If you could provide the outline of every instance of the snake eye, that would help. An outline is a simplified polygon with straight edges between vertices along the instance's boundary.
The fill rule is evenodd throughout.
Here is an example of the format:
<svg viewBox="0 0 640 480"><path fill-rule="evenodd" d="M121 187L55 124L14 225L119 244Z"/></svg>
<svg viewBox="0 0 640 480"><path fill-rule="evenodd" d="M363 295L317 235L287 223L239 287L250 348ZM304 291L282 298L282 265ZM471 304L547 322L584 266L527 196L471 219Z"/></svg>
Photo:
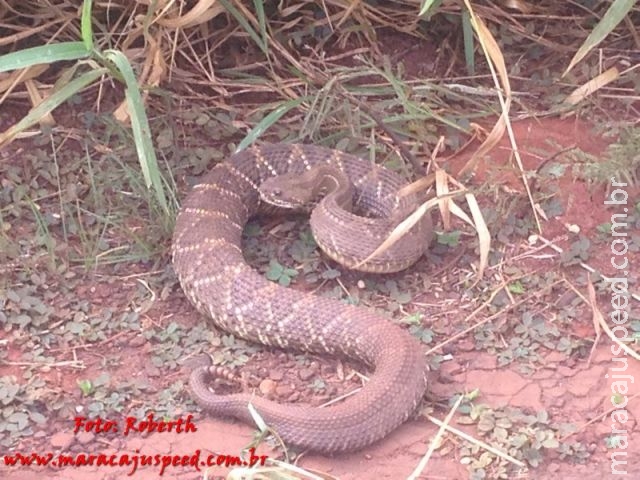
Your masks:
<svg viewBox="0 0 640 480"><path fill-rule="evenodd" d="M276 188L272 190L272 195L276 197L281 197L283 193L281 189L277 188Z"/></svg>

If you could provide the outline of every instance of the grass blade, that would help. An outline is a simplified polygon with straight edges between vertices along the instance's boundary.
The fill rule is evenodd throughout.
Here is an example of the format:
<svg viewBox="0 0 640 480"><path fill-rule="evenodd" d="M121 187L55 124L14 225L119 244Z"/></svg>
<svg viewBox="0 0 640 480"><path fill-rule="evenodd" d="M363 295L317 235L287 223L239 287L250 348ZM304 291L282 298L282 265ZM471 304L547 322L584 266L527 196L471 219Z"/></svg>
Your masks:
<svg viewBox="0 0 640 480"><path fill-rule="evenodd" d="M51 63L59 61L72 60L76 60L88 57L90 53L83 42L66 42L35 47L14 52L0 57L0 72L8 71L45 63Z"/></svg>
<svg viewBox="0 0 640 480"><path fill-rule="evenodd" d="M593 29L585 41L576 53L572 59L563 75L563 77L581 60L586 56L588 52L601 42L624 18L631 10L635 6L636 0L615 0L600 21Z"/></svg>
<svg viewBox="0 0 640 480"><path fill-rule="evenodd" d="M19 133L35 124L44 116L48 114L72 96L76 94L92 83L104 74L109 72L106 68L101 68L86 73L79 77L71 81L31 110L27 115L18 122L0 134L0 146L11 140Z"/></svg>
<svg viewBox="0 0 640 480"><path fill-rule="evenodd" d="M429 17L434 14L442 2L442 0L423 0L418 16L422 17L428 13Z"/></svg>
<svg viewBox="0 0 640 480"><path fill-rule="evenodd" d="M563 103L567 105L576 105L583 100L608 84L616 80L620 77L619 71L616 67L612 67L584 84L576 89L568 96L564 99Z"/></svg>
<svg viewBox="0 0 640 480"><path fill-rule="evenodd" d="M474 44L473 27L471 23L471 17L468 10L463 10L461 18L463 35L464 49L466 67L469 75L475 75L474 50L475 52Z"/></svg>
<svg viewBox="0 0 640 480"><path fill-rule="evenodd" d="M93 38L93 33L91 20L92 4L92 0L84 0L83 5L81 21L81 34L85 48L89 51L93 50L94 45Z"/></svg>
<svg viewBox="0 0 640 480"><path fill-rule="evenodd" d="M282 104L263 118L245 137L239 144L236 149L236 153L243 150L253 143L269 128L285 114L309 99L305 97L300 98L288 101Z"/></svg>
<svg viewBox="0 0 640 480"><path fill-rule="evenodd" d="M143 102L135 74L127 58L122 52L115 50L106 50L105 59L112 61L122 75L126 86L125 93L128 107L131 118L131 124L138 157L147 188L153 187L158 201L166 214L171 214L169 207L151 137L150 129Z"/></svg>
<svg viewBox="0 0 640 480"><path fill-rule="evenodd" d="M267 45L260 36L251 25L250 25L245 16L242 15L233 5L226 0L220 0L220 4L221 2L225 8L236 20L253 40L260 49L265 55L268 55L268 50Z"/></svg>

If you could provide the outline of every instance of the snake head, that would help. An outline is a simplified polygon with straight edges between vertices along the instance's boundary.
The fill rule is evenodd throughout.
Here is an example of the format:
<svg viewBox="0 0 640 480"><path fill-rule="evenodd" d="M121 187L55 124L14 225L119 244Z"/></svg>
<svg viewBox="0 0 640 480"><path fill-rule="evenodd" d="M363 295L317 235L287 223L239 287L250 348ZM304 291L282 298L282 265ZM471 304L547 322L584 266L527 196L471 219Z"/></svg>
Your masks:
<svg viewBox="0 0 640 480"><path fill-rule="evenodd" d="M289 173L268 178L260 184L259 191L261 200L270 205L300 211L309 211L318 202L312 198L311 193L308 188L305 188L301 182L300 175Z"/></svg>
<svg viewBox="0 0 640 480"><path fill-rule="evenodd" d="M344 173L332 166L324 164L318 164L301 173L287 173L268 178L259 185L260 198L266 203L275 206L305 212L311 211L323 198L333 195L340 206L346 209L350 209L353 192L351 183Z"/></svg>

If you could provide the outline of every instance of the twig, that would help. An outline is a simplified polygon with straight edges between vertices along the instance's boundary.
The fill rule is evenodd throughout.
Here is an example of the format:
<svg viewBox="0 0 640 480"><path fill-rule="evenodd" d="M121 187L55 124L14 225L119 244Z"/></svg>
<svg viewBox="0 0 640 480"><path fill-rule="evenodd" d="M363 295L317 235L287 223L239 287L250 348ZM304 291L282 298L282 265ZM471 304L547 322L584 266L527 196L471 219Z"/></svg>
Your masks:
<svg viewBox="0 0 640 480"><path fill-rule="evenodd" d="M50 368L53 367L70 367L80 369L86 368L83 361L74 360L57 362L52 363L42 362L16 362L0 360L0 364L5 365L16 366L39 367L43 368L44 367Z"/></svg>
<svg viewBox="0 0 640 480"><path fill-rule="evenodd" d="M431 440L427 451L408 479L409 480L415 480L425 469L435 449L440 443L446 428L449 424L454 414L464 397L465 396L460 395L448 413L443 423L440 424L439 429L435 436Z"/></svg>
<svg viewBox="0 0 640 480"><path fill-rule="evenodd" d="M522 468L526 468L526 466L523 462L492 446L467 434L466 433L451 426L430 415L425 416L433 423L463 439L484 449Z"/></svg>

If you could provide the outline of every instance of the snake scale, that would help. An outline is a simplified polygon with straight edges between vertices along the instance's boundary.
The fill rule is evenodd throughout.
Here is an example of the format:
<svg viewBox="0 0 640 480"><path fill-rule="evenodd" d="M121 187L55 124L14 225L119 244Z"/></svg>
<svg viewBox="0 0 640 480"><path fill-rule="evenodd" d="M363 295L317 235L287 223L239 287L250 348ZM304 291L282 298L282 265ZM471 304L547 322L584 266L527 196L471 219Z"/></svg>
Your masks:
<svg viewBox="0 0 640 480"><path fill-rule="evenodd" d="M248 423L254 423L247 404L252 404L266 422L287 443L310 450L331 453L360 449L384 437L408 419L415 410L427 387L427 364L420 344L409 333L368 309L345 304L337 300L283 287L269 281L247 264L241 250L241 234L248 219L262 211L259 185L268 178L285 173L299 174L320 163L333 165L344 173L356 187L359 202L377 204L372 199L387 198L397 205L396 194L403 182L397 174L385 183L379 179L386 170L360 158L334 150L308 145L269 144L247 149L217 165L195 185L184 201L177 219L172 246L173 264L184 292L192 304L219 328L248 340L283 349L325 354L349 358L374 369L371 379L359 392L340 403L324 408L279 403L248 394L217 395L206 387L214 368L202 367L191 372L190 386L195 399L203 409L217 416L232 416ZM431 220L426 217L413 228L419 235L430 234ZM360 238L351 238L351 242L357 244Z"/></svg>

